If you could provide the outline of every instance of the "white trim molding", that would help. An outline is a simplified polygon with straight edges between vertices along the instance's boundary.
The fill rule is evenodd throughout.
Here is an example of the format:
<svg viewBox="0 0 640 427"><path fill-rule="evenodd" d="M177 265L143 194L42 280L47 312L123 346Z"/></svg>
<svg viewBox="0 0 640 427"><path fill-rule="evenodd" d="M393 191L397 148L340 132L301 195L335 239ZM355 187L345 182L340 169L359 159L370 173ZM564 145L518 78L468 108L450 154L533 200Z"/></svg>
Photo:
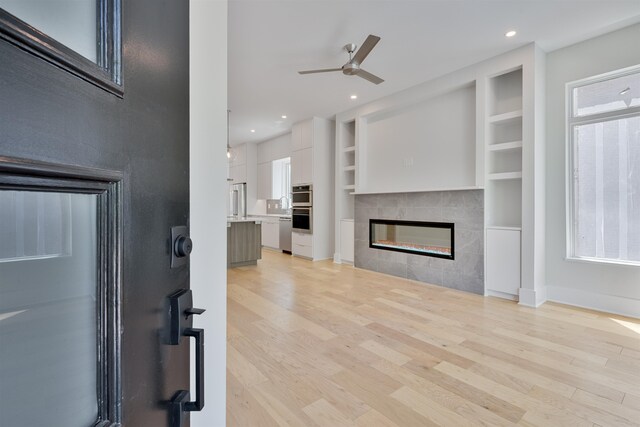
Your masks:
<svg viewBox="0 0 640 427"><path fill-rule="evenodd" d="M545 286L536 290L532 289L524 288L519 288L519 304L525 306L537 308L538 307L547 301L547 287Z"/></svg>
<svg viewBox="0 0 640 427"><path fill-rule="evenodd" d="M590 309L631 317L640 318L640 299L636 299L611 295L607 295L578 289L554 286L547 286L548 300L551 301L580 307Z"/></svg>

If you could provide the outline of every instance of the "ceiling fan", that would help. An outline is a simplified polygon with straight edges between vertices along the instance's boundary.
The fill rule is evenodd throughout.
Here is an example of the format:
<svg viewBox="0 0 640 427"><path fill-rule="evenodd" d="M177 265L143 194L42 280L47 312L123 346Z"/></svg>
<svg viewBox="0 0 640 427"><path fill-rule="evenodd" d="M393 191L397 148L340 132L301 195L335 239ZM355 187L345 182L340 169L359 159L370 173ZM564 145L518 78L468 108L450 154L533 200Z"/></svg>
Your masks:
<svg viewBox="0 0 640 427"><path fill-rule="evenodd" d="M352 54L357 50L357 45L351 43L344 46L344 48L349 54L349 61L340 68L323 69L303 71L299 71L299 74L306 74L330 72L341 71L346 75L355 75L365 79L377 85L385 81L384 80L360 68L360 66L365 59L380 40L379 36L369 35L360 48L352 58Z"/></svg>

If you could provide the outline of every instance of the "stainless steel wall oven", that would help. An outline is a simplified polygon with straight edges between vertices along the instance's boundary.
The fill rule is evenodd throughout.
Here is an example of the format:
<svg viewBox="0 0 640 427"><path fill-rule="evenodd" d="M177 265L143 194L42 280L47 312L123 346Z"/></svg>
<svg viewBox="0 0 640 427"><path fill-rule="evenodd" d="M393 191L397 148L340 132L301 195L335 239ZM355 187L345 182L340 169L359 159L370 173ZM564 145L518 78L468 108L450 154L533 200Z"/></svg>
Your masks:
<svg viewBox="0 0 640 427"><path fill-rule="evenodd" d="M312 233L312 215L313 207L293 207L292 212L292 231L303 233Z"/></svg>
<svg viewBox="0 0 640 427"><path fill-rule="evenodd" d="M292 207L311 207L313 204L313 193L311 183L306 185L298 185L292 187Z"/></svg>

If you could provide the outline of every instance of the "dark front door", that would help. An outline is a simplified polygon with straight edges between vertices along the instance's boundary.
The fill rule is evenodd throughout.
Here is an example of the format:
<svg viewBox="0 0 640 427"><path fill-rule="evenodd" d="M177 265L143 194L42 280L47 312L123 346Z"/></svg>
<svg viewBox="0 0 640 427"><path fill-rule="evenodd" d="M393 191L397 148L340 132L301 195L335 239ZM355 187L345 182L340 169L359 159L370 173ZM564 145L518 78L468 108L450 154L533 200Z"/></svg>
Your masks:
<svg viewBox="0 0 640 427"><path fill-rule="evenodd" d="M4 411L0 402L0 427L41 425L72 427L103 420L132 427L172 425L169 403L179 390L189 390L189 337L174 345L170 345L168 296L189 287L189 263L171 268L171 227L189 225L189 18L187 1L121 0L121 56L115 55L101 79L94 79L83 70L65 67L53 56L0 36L0 219L6 223L0 232L0 400L24 406ZM107 0L98 4L119 8L120 2ZM37 413L51 409L45 424ZM107 55L113 47L101 41ZM181 425L188 426L188 416Z"/></svg>

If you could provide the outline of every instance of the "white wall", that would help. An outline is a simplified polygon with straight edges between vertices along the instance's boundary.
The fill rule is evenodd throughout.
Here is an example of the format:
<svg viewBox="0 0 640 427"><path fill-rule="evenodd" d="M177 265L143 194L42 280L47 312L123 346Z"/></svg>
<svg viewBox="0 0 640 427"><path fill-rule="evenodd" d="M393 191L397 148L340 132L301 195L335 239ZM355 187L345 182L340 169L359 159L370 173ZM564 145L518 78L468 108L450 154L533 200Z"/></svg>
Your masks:
<svg viewBox="0 0 640 427"><path fill-rule="evenodd" d="M475 135L475 85L469 85L409 107L367 121L367 143L365 159L367 166L364 191L379 192L396 192L467 187L475 185L476 144Z"/></svg>
<svg viewBox="0 0 640 427"><path fill-rule="evenodd" d="M226 405L226 205L219 201L227 198L226 116L227 104L227 0L190 0L190 221L191 235L194 241L194 250L191 256L191 285L196 306L208 309L203 315L194 318L194 327L205 328L206 340L205 365L206 402L203 412L191 412L191 427L225 427ZM194 366L192 362L192 391L194 386Z"/></svg>
<svg viewBox="0 0 640 427"><path fill-rule="evenodd" d="M566 257L565 154L565 83L639 64L640 60L640 26L639 24L547 54L547 97L546 196L547 205L546 250L546 279L548 287L548 299L557 301L640 317L640 267L567 261Z"/></svg>

